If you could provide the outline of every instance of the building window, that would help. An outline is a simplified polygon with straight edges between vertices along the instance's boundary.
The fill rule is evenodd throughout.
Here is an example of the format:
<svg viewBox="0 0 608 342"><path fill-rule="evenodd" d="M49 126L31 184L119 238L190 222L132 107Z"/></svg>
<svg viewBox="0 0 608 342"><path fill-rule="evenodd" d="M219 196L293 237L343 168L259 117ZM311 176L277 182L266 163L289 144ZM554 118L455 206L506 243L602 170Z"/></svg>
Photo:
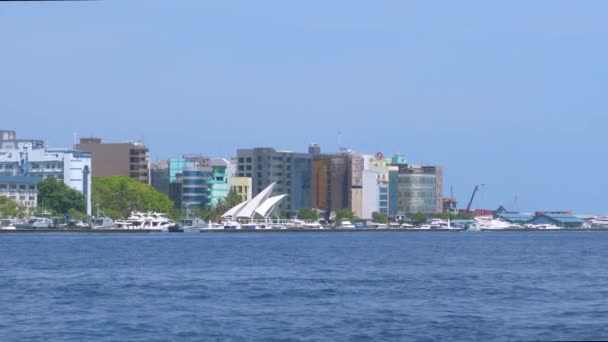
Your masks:
<svg viewBox="0 0 608 342"><path fill-rule="evenodd" d="M246 158L246 162L249 163L253 162L252 161L252 159L253 158L250 157Z"/></svg>
<svg viewBox="0 0 608 342"><path fill-rule="evenodd" d="M35 201L35 197L33 196L29 196L29 201Z"/></svg>
<svg viewBox="0 0 608 342"><path fill-rule="evenodd" d="M252 166L251 165L247 165L246 168L247 172L248 171L252 170Z"/></svg>
<svg viewBox="0 0 608 342"><path fill-rule="evenodd" d="M7 187L7 185L5 184L0 184L0 189L6 189Z"/></svg>
<svg viewBox="0 0 608 342"><path fill-rule="evenodd" d="M245 170L243 165L239 165L238 168L239 171L244 171Z"/></svg>
<svg viewBox="0 0 608 342"><path fill-rule="evenodd" d="M9 188L12 189L16 189L16 185L14 184L10 184Z"/></svg>
<svg viewBox="0 0 608 342"><path fill-rule="evenodd" d="M244 158L240 157L238 160L239 163L244 163Z"/></svg>

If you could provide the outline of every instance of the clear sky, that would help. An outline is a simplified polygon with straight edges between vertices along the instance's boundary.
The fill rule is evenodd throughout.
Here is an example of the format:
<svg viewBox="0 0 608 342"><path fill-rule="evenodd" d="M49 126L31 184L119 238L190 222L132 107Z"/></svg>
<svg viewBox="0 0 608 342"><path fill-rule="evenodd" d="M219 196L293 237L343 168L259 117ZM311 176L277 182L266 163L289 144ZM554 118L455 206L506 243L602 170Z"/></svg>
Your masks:
<svg viewBox="0 0 608 342"><path fill-rule="evenodd" d="M111 141L144 139L154 160L190 153L232 157L238 148L269 146L284 150L305 151L309 142L321 143L324 153L338 150L338 132L342 132L342 143L355 151L391 155L400 151L409 161L444 165L446 196L452 188L464 207L476 183L486 185L472 207L515 206L520 210L572 210L579 213L608 213L608 159L605 154L608 143L608 1L536 0L484 1L383 0L231 1L163 1L107 0L94 2L0 2L0 128L17 130L20 137L46 139L52 147L71 146L74 131L80 136L96 135Z"/></svg>

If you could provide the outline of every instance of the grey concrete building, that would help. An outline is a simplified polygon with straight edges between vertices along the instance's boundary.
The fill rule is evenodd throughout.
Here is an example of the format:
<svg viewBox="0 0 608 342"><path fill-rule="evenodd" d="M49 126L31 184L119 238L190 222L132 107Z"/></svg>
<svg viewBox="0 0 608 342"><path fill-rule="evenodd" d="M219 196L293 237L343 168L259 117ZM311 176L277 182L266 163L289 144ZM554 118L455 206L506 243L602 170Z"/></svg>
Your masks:
<svg viewBox="0 0 608 342"><path fill-rule="evenodd" d="M287 151L277 151L272 148L255 148L251 149L237 149L237 177L252 177L252 192L254 197L271 183L276 182L275 193L288 195L279 205L277 211L291 217L297 213L300 208L312 208L312 156L307 153L299 153Z"/></svg>

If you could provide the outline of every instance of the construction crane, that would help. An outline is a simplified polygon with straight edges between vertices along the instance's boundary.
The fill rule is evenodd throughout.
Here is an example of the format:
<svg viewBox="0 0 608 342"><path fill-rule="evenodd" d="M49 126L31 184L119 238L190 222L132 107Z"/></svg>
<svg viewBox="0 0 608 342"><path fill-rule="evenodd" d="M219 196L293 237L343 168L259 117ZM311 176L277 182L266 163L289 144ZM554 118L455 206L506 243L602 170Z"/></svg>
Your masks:
<svg viewBox="0 0 608 342"><path fill-rule="evenodd" d="M466 208L466 213L469 213L470 211L471 206L473 201L476 194L479 190L479 185L476 185L474 189L470 199Z"/></svg>

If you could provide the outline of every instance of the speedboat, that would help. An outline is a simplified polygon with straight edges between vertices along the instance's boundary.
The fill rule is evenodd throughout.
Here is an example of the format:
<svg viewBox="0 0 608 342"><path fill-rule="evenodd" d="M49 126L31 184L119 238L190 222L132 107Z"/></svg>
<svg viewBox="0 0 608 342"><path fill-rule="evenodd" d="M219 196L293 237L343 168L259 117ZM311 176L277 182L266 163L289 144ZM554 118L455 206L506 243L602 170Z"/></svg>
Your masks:
<svg viewBox="0 0 608 342"><path fill-rule="evenodd" d="M355 225L350 222L351 221L343 220L345 221L341 221L339 225L335 228L346 229L352 229L356 228Z"/></svg>

